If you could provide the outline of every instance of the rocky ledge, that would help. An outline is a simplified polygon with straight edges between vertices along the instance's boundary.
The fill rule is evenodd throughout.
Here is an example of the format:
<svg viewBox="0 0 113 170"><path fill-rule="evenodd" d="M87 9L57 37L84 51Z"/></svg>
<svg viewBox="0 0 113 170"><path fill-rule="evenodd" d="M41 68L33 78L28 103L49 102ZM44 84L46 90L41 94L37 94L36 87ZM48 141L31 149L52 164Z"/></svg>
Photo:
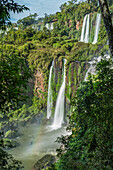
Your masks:
<svg viewBox="0 0 113 170"><path fill-rule="evenodd" d="M56 157L52 155L48 154L46 155L39 160L38 160L36 164L34 165L33 170L40 170L45 169L50 167L55 163L56 159Z"/></svg>

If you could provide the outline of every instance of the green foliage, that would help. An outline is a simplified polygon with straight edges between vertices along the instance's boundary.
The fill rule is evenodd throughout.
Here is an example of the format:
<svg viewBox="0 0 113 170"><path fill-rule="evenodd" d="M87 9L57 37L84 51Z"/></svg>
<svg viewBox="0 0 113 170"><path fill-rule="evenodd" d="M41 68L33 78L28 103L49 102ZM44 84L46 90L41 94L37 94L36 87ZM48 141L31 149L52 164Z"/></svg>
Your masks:
<svg viewBox="0 0 113 170"><path fill-rule="evenodd" d="M6 52L10 49L7 50L7 46L4 45L3 48L1 45L2 51L2 52L0 55L0 110L6 110L10 108L16 107L19 103L19 101L21 101L25 100L25 97L23 96L24 90L23 92L23 88L26 88L28 81L28 80L31 76L31 73L29 68L28 68L26 59L20 56L18 52L14 48L12 49L13 53L10 50L10 53L8 53ZM10 47L12 46L8 46Z"/></svg>
<svg viewBox="0 0 113 170"><path fill-rule="evenodd" d="M35 32L37 33L33 36L33 40L37 40L41 41L46 39L49 38L50 38L51 34L49 30L45 27L44 27L42 31Z"/></svg>
<svg viewBox="0 0 113 170"><path fill-rule="evenodd" d="M72 81L71 80L71 65L70 63L69 68L68 79L68 83L66 96L69 101L71 100L72 91L71 86Z"/></svg>
<svg viewBox="0 0 113 170"><path fill-rule="evenodd" d="M40 112L41 112L41 109L42 111L45 106L47 102L47 94L43 92L42 97L40 97L36 94L33 98L33 102L32 107L34 114L36 114ZM41 93L42 93L42 92L41 91Z"/></svg>
<svg viewBox="0 0 113 170"><path fill-rule="evenodd" d="M67 170L70 169L113 169L113 153L112 149L113 141L113 103L113 62L110 60L103 60L97 64L97 75L93 76L89 75L88 80L82 84L79 88L77 92L77 96L73 99L73 103L74 109L73 113L70 117L70 127L72 130L72 134L68 137L63 137L57 141L62 142L61 148L57 151L61 156L57 164L58 168L56 168L61 170L65 169Z"/></svg>
<svg viewBox="0 0 113 170"><path fill-rule="evenodd" d="M95 11L97 10L97 7L92 4L86 3L87 2L83 2L79 4L78 7L75 11L75 17L77 21L80 21L85 15Z"/></svg>
<svg viewBox="0 0 113 170"><path fill-rule="evenodd" d="M15 132L11 130L8 130L5 134L5 138L12 138L12 136L13 136Z"/></svg>
<svg viewBox="0 0 113 170"><path fill-rule="evenodd" d="M9 32L8 30L6 35L5 33L3 37L1 37L1 42L4 43L12 44L17 45L23 45L23 44L27 42L25 41L31 41L34 34L35 34L35 30L33 28L29 27L30 28L27 28L23 30L20 29L16 30L12 28L13 29L9 29Z"/></svg>
<svg viewBox="0 0 113 170"><path fill-rule="evenodd" d="M54 18L54 14L47 15L45 12L45 16L43 20L45 26L46 24L47 23L51 23Z"/></svg>
<svg viewBox="0 0 113 170"><path fill-rule="evenodd" d="M54 15L49 15L45 14L45 18L40 18L36 20L37 14L30 15L18 21L19 30L17 30L13 27L4 34L3 32L0 38L0 107L1 111L10 109L6 116L10 123L14 122L23 121L24 123L31 120L36 114L40 114L46 108L47 98L47 88L49 73L50 63L57 58L59 62L65 56L68 65L70 65L69 70L69 85L67 89L67 97L70 101L72 97L71 80L71 63L76 60L81 61L86 61L90 59L94 56L99 56L101 50L102 55L108 50L108 46L104 46L100 44L105 44L107 37L102 23L99 35L99 44L93 45L89 43L76 42L80 39L81 29L76 31L76 24L80 19L80 26L83 18L87 13L91 13L98 10L94 1L80 3L76 3L76 0L70 0L67 5L65 2L61 7L61 12L58 12ZM63 144L59 152L62 156L57 164L57 168L66 170L71 169L90 169L108 167L108 169L112 167L112 165L107 163L112 157L111 147L112 145L111 137L113 128L111 128L112 122L110 109L113 110L112 105L112 69L111 69L108 75L107 65L103 61L102 65L98 65L98 75L92 79L92 77L78 89L77 96L73 102L73 108L74 112L70 118L70 127L73 128L71 136L62 137L59 141ZM34 73L35 78L41 73L44 85L44 90L35 89L34 95L31 99L29 106L20 101L25 99L25 95L29 90L25 88L28 84L28 81L31 75L31 72L29 68L31 68ZM10 170L16 169L15 160L4 152L0 150L0 154L2 153L3 161L0 162L0 168ZM54 80L54 75L52 76L53 102L55 103L62 79L60 74L58 74L57 83ZM81 78L81 75L83 66L79 67L80 68L75 67L74 74L74 85L76 90L77 84ZM53 30L49 30L45 27L42 26L47 23L51 23L53 19L56 19ZM10 130L5 133L5 137L12 136L14 131ZM9 13L4 14L5 7L3 11L5 20L9 20ZM0 123L0 131L4 128L6 122ZM32 26L39 26L44 28L38 31ZM90 43L93 38L94 29L92 28ZM17 111L16 108L17 104L22 105ZM1 121L4 117L3 113L0 116ZM25 6L20 6L21 10L25 9ZM38 79L37 85L41 85ZM111 14L112 12L112 5L111 7ZM106 157L103 156L105 152ZM108 108L108 102L110 105ZM110 146L108 150L107 146Z"/></svg>
<svg viewBox="0 0 113 170"><path fill-rule="evenodd" d="M11 24L10 19L10 11L14 12L13 13L17 12L18 13L25 11L23 10L28 10L28 8L24 5L19 5L19 4L14 2L13 0L9 0L5 1L6 0L1 0L0 3L0 28L2 28L2 29L6 28L7 25Z"/></svg>
<svg viewBox="0 0 113 170"><path fill-rule="evenodd" d="M29 16L25 17L24 18L17 21L18 26L19 25L23 25L21 26L24 30L27 26L33 25L31 24L36 24L37 23L36 18L38 16L37 13L33 13L35 14L30 14Z"/></svg>
<svg viewBox="0 0 113 170"><path fill-rule="evenodd" d="M108 4L109 6L113 5L113 1L112 0L108 0Z"/></svg>
<svg viewBox="0 0 113 170"><path fill-rule="evenodd" d="M75 61L75 59L81 61L85 60L85 61L89 60L92 56L93 52L95 51L95 54L98 49L98 47L99 46L95 45L96 49L94 47L94 45L90 44L88 44L80 42L76 42L75 44L74 42L73 48L72 48L70 53L69 56L70 54L68 61L69 62Z"/></svg>
<svg viewBox="0 0 113 170"><path fill-rule="evenodd" d="M63 49L65 51L69 51L70 52L73 46L73 43L69 42L71 43L66 42L68 43L62 45L61 49Z"/></svg>
<svg viewBox="0 0 113 170"><path fill-rule="evenodd" d="M23 169L23 166L22 166L20 161L15 160L12 156L12 155L6 153L8 152L3 151L0 147L0 158L2 158L0 161L0 168L3 170L12 170L21 169L19 168Z"/></svg>
<svg viewBox="0 0 113 170"><path fill-rule="evenodd" d="M105 44L107 42L108 38L106 30L104 25L103 20L102 20L100 29L98 37L98 43L103 44Z"/></svg>

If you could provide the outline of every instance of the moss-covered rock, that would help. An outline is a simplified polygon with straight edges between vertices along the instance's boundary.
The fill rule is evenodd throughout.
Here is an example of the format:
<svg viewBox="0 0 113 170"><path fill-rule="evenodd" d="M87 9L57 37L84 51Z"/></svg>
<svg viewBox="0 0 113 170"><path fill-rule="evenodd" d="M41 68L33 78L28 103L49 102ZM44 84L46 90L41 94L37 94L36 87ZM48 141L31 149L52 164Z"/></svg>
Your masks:
<svg viewBox="0 0 113 170"><path fill-rule="evenodd" d="M48 155L50 154L46 155L39 160L38 160L36 164L34 165L33 170L40 170L44 169L49 168L53 165L51 164L54 164L56 160L56 157L52 155Z"/></svg>

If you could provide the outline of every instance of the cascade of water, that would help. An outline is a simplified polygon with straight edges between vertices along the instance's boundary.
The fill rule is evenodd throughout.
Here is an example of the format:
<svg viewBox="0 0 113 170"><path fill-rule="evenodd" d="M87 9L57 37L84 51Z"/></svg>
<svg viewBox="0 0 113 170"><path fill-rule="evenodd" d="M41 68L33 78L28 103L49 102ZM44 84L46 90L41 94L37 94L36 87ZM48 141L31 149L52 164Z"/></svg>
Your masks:
<svg viewBox="0 0 113 170"><path fill-rule="evenodd" d="M52 96L52 90L51 86L52 78L52 72L54 64L54 61L53 61L51 66L50 69L49 78L48 89L48 93L47 106L47 118L48 120L51 116L51 110L53 101Z"/></svg>
<svg viewBox="0 0 113 170"><path fill-rule="evenodd" d="M86 23L87 15L85 15L82 28L81 38L80 41L83 42L84 42L84 38L85 30Z"/></svg>
<svg viewBox="0 0 113 170"><path fill-rule="evenodd" d="M64 64L63 77L63 81L60 89L58 95L56 103L55 112L54 118L52 126L53 129L57 129L61 127L64 119L64 107L65 93L65 68L66 60L64 60Z"/></svg>
<svg viewBox="0 0 113 170"><path fill-rule="evenodd" d="M96 68L95 67L98 62L100 62L103 57L101 56L96 57L98 58L94 58L94 60L87 63L91 64L90 65L90 66L87 72L86 73L84 80L85 81L87 81L88 75L90 73L94 75L96 74ZM107 54L105 55L104 56L104 57L106 60L110 58L110 56L111 55Z"/></svg>
<svg viewBox="0 0 113 170"><path fill-rule="evenodd" d="M90 64L90 66L87 72L86 73L84 80L85 81L87 81L88 75L89 73L94 74L95 74L95 66L92 64L96 63L93 61L88 63Z"/></svg>
<svg viewBox="0 0 113 170"><path fill-rule="evenodd" d="M52 31L53 27L53 23L51 23L51 28L50 28Z"/></svg>
<svg viewBox="0 0 113 170"><path fill-rule="evenodd" d="M45 26L48 30L49 28L49 24L47 22Z"/></svg>
<svg viewBox="0 0 113 170"><path fill-rule="evenodd" d="M90 42L89 41L89 26L90 14L88 14L87 17L86 30L84 41L86 43Z"/></svg>
<svg viewBox="0 0 113 170"><path fill-rule="evenodd" d="M101 18L101 14L97 14L96 21L95 30L95 34L94 39L92 44L96 44L98 40L98 35L100 27Z"/></svg>

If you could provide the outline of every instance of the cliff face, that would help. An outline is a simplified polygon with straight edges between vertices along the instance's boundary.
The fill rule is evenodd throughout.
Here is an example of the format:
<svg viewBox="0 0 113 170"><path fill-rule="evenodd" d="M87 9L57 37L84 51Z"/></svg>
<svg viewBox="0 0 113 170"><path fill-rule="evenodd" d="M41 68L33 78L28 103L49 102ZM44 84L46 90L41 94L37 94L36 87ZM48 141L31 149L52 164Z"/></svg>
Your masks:
<svg viewBox="0 0 113 170"><path fill-rule="evenodd" d="M54 74L55 84L59 84L60 85L61 84L62 74L62 65L63 63L61 58L59 61L57 57L54 61ZM55 86L55 91L58 92L59 88L57 89Z"/></svg>
<svg viewBox="0 0 113 170"><path fill-rule="evenodd" d="M89 63L88 65L87 61L82 62L76 61L75 61L71 63L67 66L66 81L66 86L69 87L70 91L69 89L70 93L69 91L70 95L72 95L72 97L75 93L75 91L78 87L81 81L83 81L87 70L89 66Z"/></svg>
<svg viewBox="0 0 113 170"><path fill-rule="evenodd" d="M77 21L76 25L76 29L79 30L80 26L80 21Z"/></svg>
<svg viewBox="0 0 113 170"><path fill-rule="evenodd" d="M54 60L54 64L52 78L52 84L53 98L55 104L58 94L60 86L61 88L62 80L63 76L62 75L64 62L63 61L64 58L67 59L66 68L66 98L69 102L72 96L74 96L75 92L79 85L82 80L84 80L85 75L87 70L89 66L88 61L92 58L98 56L99 56L100 50L103 48L96 44L94 45L89 43L77 42L74 40L62 40L57 42L52 38L50 38L48 42L48 40L43 41L47 44L44 47L44 44L42 49L39 45L41 44L35 44L37 45L35 50L32 50L29 56L29 63L32 68L34 68L35 72L35 80L34 89L37 94L38 94L39 98L45 99L45 105L46 107L47 99L48 85L50 68L53 60ZM50 44L49 45L50 41L53 42L53 40L56 42L54 43L52 48Z"/></svg>
<svg viewBox="0 0 113 170"><path fill-rule="evenodd" d="M43 98L42 92L45 92L44 85L44 77L42 72L39 68L36 72L35 77L35 83L34 87L35 91L41 99L42 96Z"/></svg>
<svg viewBox="0 0 113 170"><path fill-rule="evenodd" d="M73 95L74 97L75 91L78 87L81 81L83 81L87 70L89 66L88 62L86 61L74 61L70 63L67 63L66 66L66 97L69 101ZM52 84L52 88L54 92L54 99L52 100L56 101L57 95L62 83L63 65L63 61L62 57L60 57L55 59L54 60L54 66L53 75ZM42 97L43 99L43 92L46 92L47 94L47 89L45 89L45 86L48 86L49 75L49 71L48 72L48 77L46 82L44 78L45 77L44 72L43 73L41 69L39 69L36 71L35 78L35 86L34 84L35 91L41 99ZM49 67L48 69L49 70Z"/></svg>

